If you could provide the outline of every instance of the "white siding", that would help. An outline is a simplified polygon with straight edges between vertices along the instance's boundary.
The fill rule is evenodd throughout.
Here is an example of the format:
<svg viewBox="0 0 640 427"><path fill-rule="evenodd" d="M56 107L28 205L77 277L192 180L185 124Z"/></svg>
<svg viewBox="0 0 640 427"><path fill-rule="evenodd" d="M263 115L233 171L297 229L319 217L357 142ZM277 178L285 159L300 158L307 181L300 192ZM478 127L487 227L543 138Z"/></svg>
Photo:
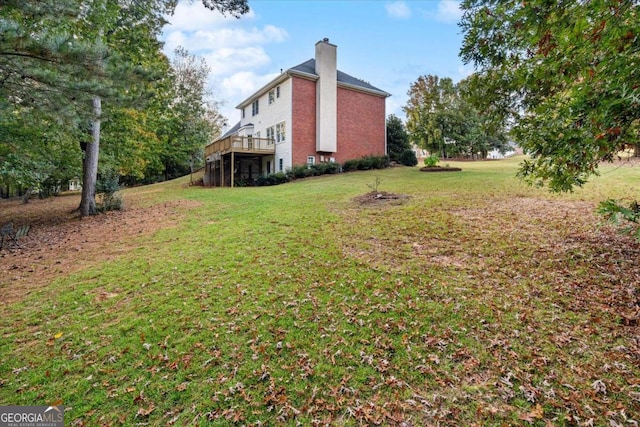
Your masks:
<svg viewBox="0 0 640 427"><path fill-rule="evenodd" d="M291 167L292 150L291 146L292 138L292 102L291 77L271 88L275 92L280 86L280 96L275 98L274 102L269 105L269 90L259 98L259 111L257 115L252 116L252 104L245 105L245 116L241 121L241 127L250 123L253 124L253 134L260 133L261 138L266 138L268 133L267 129L273 126L275 138L275 128L278 123L285 122L285 140L280 142L275 142L275 154L274 158L266 157L263 160L263 169L266 173L267 167L267 161L271 161L273 171L278 171L278 159L283 157L284 169Z"/></svg>

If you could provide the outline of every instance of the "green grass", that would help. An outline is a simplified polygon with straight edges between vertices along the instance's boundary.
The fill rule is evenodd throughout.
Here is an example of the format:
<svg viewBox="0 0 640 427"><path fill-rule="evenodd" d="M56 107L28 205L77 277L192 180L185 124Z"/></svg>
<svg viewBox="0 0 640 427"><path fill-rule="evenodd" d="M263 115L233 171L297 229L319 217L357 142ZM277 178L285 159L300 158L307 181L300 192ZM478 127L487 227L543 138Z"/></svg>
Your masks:
<svg viewBox="0 0 640 427"><path fill-rule="evenodd" d="M184 180L125 191L125 202L143 206L183 199L199 202L199 207L185 210L178 226L130 241L131 250L116 260L58 279L18 303L5 306L0 323L0 405L29 405L63 401L67 425L401 425L559 425L627 423L640 412L640 374L636 327L620 325L620 314L637 304L638 244L597 225L592 213L599 199L640 196L637 168L603 168L602 175L571 195L557 195L529 187L514 178L518 159L495 162L460 163L463 172L446 174L420 173L417 167L353 173L315 178L273 187L225 189L186 188ZM377 207L360 207L352 199L369 191L377 176L382 181L378 190L411 196L403 203Z"/></svg>

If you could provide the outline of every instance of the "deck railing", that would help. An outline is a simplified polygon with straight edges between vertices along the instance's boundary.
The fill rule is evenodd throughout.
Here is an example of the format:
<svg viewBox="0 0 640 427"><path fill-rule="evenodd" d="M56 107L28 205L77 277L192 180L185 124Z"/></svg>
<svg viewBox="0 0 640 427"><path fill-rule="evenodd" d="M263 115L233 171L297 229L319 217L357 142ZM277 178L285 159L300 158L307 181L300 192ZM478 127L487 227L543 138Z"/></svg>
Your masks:
<svg viewBox="0 0 640 427"><path fill-rule="evenodd" d="M257 153L269 154L275 152L275 145L273 139L265 138L233 136L217 141L205 147L205 157L207 158L215 153L222 155L232 152Z"/></svg>

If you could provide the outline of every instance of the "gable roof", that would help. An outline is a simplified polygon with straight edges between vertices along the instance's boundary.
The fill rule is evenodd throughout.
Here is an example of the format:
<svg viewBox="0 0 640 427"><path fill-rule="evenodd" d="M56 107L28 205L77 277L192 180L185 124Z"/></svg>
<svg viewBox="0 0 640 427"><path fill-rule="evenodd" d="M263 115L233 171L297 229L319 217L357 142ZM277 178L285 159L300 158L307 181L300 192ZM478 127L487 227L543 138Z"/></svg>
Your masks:
<svg viewBox="0 0 640 427"><path fill-rule="evenodd" d="M314 80L320 79L316 73L315 68L315 59L310 59L287 70L268 83L249 97L236 106L236 108L242 108L263 95L276 85L279 84L287 78L294 75ZM369 83L354 77L337 69L337 86L358 90L378 96L389 97L391 94L375 87Z"/></svg>
<svg viewBox="0 0 640 427"><path fill-rule="evenodd" d="M390 94L374 86L367 82L352 76L337 69L337 79L338 85L342 84L344 86L362 90L369 92L373 92L379 95L386 96L390 96ZM291 74L302 73L312 77L319 78L315 70L315 59L310 59L288 70Z"/></svg>
<svg viewBox="0 0 640 427"><path fill-rule="evenodd" d="M234 126L229 129L222 135L215 139L215 141L222 140L237 133L240 129L241 121L238 121Z"/></svg>

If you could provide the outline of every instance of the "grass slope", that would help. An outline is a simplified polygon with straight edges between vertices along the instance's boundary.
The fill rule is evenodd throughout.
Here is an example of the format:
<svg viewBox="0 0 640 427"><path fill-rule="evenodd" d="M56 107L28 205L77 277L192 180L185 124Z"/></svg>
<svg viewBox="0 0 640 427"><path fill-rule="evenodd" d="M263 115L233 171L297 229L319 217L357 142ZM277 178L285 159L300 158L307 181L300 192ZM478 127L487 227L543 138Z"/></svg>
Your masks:
<svg viewBox="0 0 640 427"><path fill-rule="evenodd" d="M633 311L639 302L639 244L598 226L592 213L598 199L639 195L638 168L604 168L602 176L574 194L560 196L527 187L514 178L518 159L498 162L462 163L463 173L425 174L414 167L317 178L274 187L234 189L185 188L182 181L125 191L127 204L148 205L179 199L191 200L178 225L145 237L131 238L129 248L118 258L56 280L21 301L4 307L0 324L0 405L31 405L62 401L68 426L161 425L630 425L640 414L639 329ZM367 192L378 176L381 190L411 196L399 204L360 206L352 199Z"/></svg>

